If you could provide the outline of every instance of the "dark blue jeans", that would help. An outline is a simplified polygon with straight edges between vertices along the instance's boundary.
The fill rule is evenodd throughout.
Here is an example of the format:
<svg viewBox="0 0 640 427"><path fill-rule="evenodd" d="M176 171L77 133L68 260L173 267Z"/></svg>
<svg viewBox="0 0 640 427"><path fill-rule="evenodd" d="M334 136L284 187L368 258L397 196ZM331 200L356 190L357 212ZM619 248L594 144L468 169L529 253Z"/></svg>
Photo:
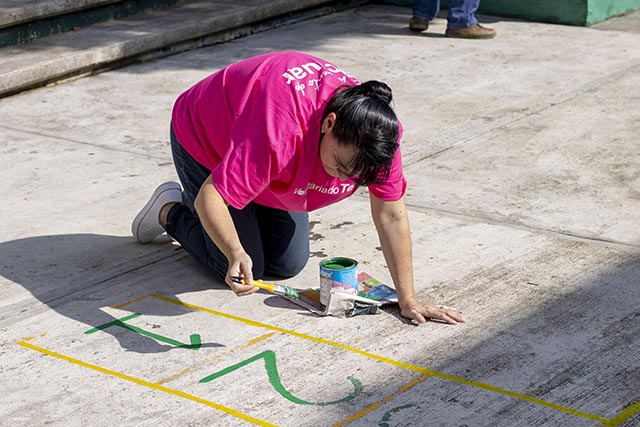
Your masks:
<svg viewBox="0 0 640 427"><path fill-rule="evenodd" d="M253 261L253 278L260 278L266 275L281 278L293 277L303 269L309 259L309 213L299 212L288 212L251 203L241 210L229 206L229 210L242 245ZM195 199L202 185L209 176L211 172L192 158L181 146L171 128L170 132L172 153L175 167L183 188L183 203L175 206L168 212L166 232L178 241L186 251L217 278L224 281L228 268L228 260L209 237L201 224L197 214L193 208Z"/></svg>
<svg viewBox="0 0 640 427"><path fill-rule="evenodd" d="M449 10L447 18L448 23L447 27L453 29L459 29L472 27L478 22L475 17L475 13L479 6L481 0L448 0L448 6ZM414 0L413 7L413 15L419 17L429 20L433 20L440 8L440 0Z"/></svg>

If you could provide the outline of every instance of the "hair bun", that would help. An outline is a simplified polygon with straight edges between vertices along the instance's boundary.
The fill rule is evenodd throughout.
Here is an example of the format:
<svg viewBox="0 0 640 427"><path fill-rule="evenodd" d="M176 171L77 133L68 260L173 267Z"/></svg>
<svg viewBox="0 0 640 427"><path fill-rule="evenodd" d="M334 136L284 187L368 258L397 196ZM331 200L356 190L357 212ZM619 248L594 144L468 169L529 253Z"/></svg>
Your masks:
<svg viewBox="0 0 640 427"><path fill-rule="evenodd" d="M361 84L360 88L362 92L365 96L374 97L379 99L385 103L390 104L392 100L392 91L390 87L384 83L378 81L372 80Z"/></svg>

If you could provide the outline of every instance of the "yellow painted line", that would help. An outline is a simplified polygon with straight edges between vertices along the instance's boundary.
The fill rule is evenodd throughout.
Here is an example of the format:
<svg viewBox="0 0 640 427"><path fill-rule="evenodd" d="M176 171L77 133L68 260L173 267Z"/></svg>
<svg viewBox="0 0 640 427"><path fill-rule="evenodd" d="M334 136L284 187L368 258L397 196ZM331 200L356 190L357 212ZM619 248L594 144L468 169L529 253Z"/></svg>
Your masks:
<svg viewBox="0 0 640 427"><path fill-rule="evenodd" d="M164 384L180 377L202 367L207 365L216 360L218 360L224 356L224 355L233 353L241 349L243 349L266 339L267 339L276 334L276 332L270 332L250 340L246 343L242 345L228 350L222 354L217 355L213 357L191 366L175 374L160 380L155 383L158 384Z"/></svg>
<svg viewBox="0 0 640 427"><path fill-rule="evenodd" d="M274 335L275 335L276 332L271 332L273 333L268 333L248 341L243 347L248 347L262 341L267 339ZM232 350L235 351L235 350L236 349Z"/></svg>
<svg viewBox="0 0 640 427"><path fill-rule="evenodd" d="M38 337L36 336L35 336L24 337L23 341L30 341ZM47 335L47 332L44 332L39 335L41 337L43 337Z"/></svg>
<svg viewBox="0 0 640 427"><path fill-rule="evenodd" d="M626 408L615 417L605 424L603 427L616 427L620 425L627 420L640 412L640 400L631 405Z"/></svg>
<svg viewBox="0 0 640 427"><path fill-rule="evenodd" d="M151 294L152 297L174 304L215 315L247 324L252 326L264 328L280 332L315 342L335 346L372 359L413 371L482 389L519 399L528 402L587 419L604 423L609 422L610 420L599 416L583 412L549 402L530 396L500 388L492 385L470 380L455 376L431 370L418 366L405 363L381 356L370 353L341 343L321 338L244 318L191 304L156 294Z"/></svg>
<svg viewBox="0 0 640 427"><path fill-rule="evenodd" d="M126 306L146 298L146 295L134 299L130 301L128 301L112 307L109 308L113 309L118 309Z"/></svg>
<svg viewBox="0 0 640 427"><path fill-rule="evenodd" d="M25 341L20 341L16 344L47 355L58 358L77 365L84 367L128 381L156 390L184 398L213 408L254 424L267 427L276 427L275 425L259 419L252 417L228 407L198 397L184 392L153 383L89 363L58 353L36 346Z"/></svg>
<svg viewBox="0 0 640 427"><path fill-rule="evenodd" d="M379 408L379 407L395 398L397 395L406 391L415 385L424 380L432 376L430 375L425 375L399 388L397 392L391 394L385 397L381 400L361 410L355 414L343 420L338 423L333 425L332 427L342 427L354 421Z"/></svg>

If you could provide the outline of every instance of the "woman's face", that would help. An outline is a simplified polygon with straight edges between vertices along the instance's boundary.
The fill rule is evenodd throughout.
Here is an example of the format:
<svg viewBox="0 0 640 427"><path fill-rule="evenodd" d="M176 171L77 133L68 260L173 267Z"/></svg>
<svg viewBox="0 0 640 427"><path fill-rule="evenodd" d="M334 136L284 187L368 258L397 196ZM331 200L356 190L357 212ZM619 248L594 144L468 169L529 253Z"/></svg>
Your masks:
<svg viewBox="0 0 640 427"><path fill-rule="evenodd" d="M335 123L335 113L330 113L325 119L322 126L323 134L321 138L319 154L325 170L331 176L336 177L343 181L351 179L345 172L353 161L357 153L356 147L349 145L341 145L333 134L333 127Z"/></svg>

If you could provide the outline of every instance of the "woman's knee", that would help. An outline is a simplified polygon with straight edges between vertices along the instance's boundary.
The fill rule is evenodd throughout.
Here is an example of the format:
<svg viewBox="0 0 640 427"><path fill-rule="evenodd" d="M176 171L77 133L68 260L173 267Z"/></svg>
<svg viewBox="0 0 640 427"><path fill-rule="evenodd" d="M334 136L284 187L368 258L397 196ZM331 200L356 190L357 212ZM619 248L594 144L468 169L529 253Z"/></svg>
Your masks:
<svg viewBox="0 0 640 427"><path fill-rule="evenodd" d="M282 278L290 278L296 276L305 268L309 258L309 252L305 254L298 254L294 257L290 257L283 261L271 264L267 267L266 272L267 274Z"/></svg>

